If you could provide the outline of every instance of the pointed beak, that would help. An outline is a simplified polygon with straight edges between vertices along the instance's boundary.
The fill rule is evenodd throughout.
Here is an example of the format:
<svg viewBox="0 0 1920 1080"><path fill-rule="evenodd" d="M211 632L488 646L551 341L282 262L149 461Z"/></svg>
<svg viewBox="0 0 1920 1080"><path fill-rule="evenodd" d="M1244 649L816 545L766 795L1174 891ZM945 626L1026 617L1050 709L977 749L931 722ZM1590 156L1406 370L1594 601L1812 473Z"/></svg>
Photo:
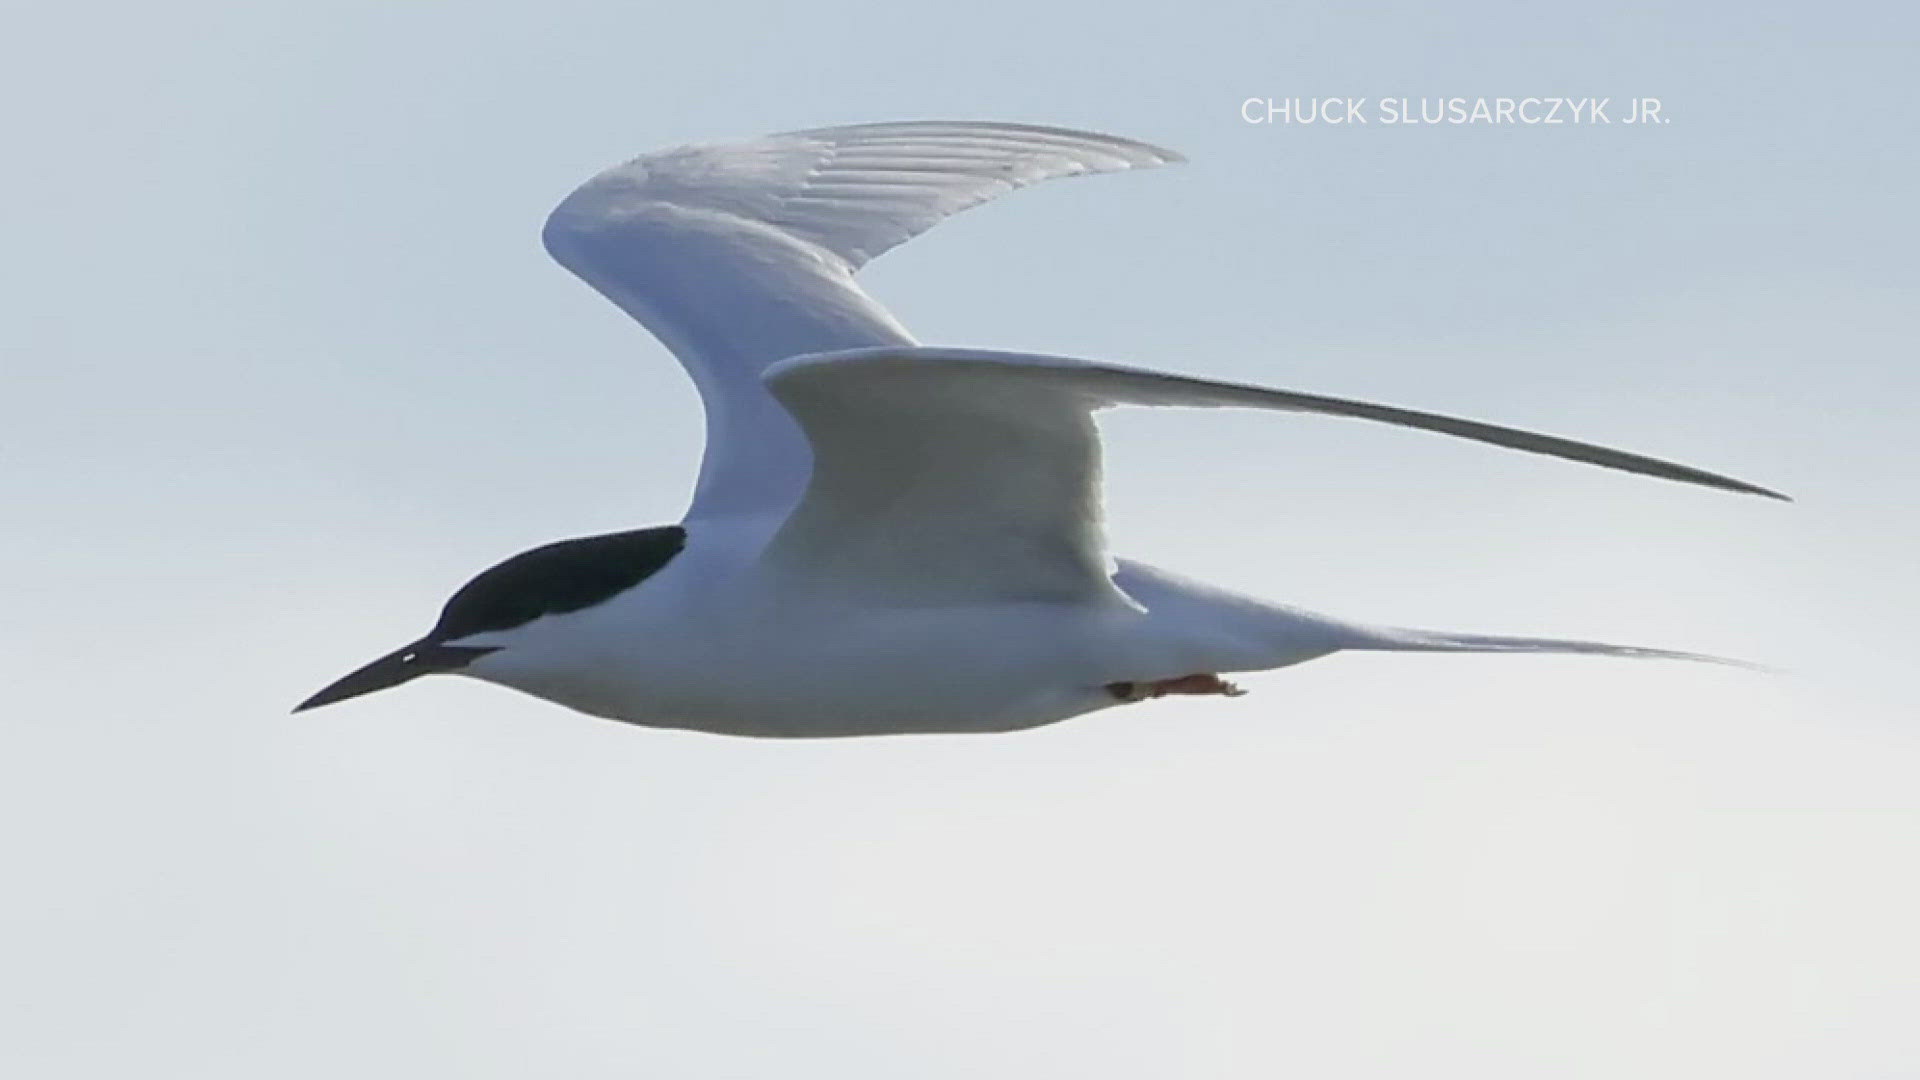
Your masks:
<svg viewBox="0 0 1920 1080"><path fill-rule="evenodd" d="M394 651L356 670L327 686L297 706L292 712L305 711L396 686L423 675L456 671L477 657L497 650L484 647L451 646L423 640Z"/></svg>

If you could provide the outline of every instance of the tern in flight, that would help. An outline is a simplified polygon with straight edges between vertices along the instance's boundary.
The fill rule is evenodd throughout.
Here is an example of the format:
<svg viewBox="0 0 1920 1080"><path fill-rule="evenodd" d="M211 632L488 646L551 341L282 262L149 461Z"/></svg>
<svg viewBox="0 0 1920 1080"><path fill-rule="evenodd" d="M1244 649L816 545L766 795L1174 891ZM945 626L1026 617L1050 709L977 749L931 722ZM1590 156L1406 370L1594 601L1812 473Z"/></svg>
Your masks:
<svg viewBox="0 0 1920 1080"><path fill-rule="evenodd" d="M894 122L821 129L652 153L594 176L553 210L543 233L550 254L657 336L688 370L705 406L706 446L690 508L680 524L555 542L506 559L457 590L426 635L332 683L298 708L323 706L439 672L473 676L606 719L735 735L795 737L1013 731L1167 694L1239 695L1223 674L1272 670L1345 650L1566 653L1707 660L1690 654L1577 641L1366 627L1210 587L1110 554L1101 527L1099 409L1120 405L1252 408L1362 418L1718 489L1781 498L1776 492L1699 469L1585 443L1432 413L1056 356L922 345L854 281L860 266L957 212L1043 179L1165 165L1179 156L1140 142L1073 130L990 122Z"/></svg>

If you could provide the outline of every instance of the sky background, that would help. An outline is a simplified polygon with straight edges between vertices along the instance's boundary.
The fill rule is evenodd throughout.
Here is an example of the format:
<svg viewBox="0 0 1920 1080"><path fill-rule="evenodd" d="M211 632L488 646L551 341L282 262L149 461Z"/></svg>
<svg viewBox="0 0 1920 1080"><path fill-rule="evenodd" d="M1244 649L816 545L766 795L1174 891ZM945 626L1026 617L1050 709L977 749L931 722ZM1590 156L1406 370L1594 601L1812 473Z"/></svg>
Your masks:
<svg viewBox="0 0 1920 1080"><path fill-rule="evenodd" d="M690 5L188 1L38 6L10 20L0 79L7 106L0 557L0 1068L16 1077L812 1077L1833 1078L1920 1076L1920 701L1910 676L1920 601L1914 203L1920 22L1896 5L1059 5ZM1247 699L1145 704L1019 735L772 743L626 728L465 680L440 679L298 718L286 710L326 681L423 631L449 592L493 561L550 539L675 520L690 489L702 432L693 392L663 349L539 250L545 212L586 175L649 148L841 122L922 117L1014 120L1105 129L1186 152L1186 167L1049 184L960 217L870 267L866 284L928 342L1067 353L1469 415L1666 456L1795 493L1785 506L1361 424L1252 413L1124 413L1108 420L1111 532L1122 553L1343 617L1456 630L1577 636L1744 656L1788 673L1573 658L1349 656L1246 679ZM1659 96L1666 127L1249 127L1238 109L1255 96Z"/></svg>

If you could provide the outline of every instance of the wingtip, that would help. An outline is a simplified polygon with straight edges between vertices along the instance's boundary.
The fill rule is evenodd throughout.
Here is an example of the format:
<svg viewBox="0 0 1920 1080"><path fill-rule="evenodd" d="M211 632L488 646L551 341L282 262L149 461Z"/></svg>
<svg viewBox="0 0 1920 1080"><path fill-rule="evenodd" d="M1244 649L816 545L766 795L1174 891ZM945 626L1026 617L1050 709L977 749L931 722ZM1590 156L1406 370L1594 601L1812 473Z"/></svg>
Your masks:
<svg viewBox="0 0 1920 1080"><path fill-rule="evenodd" d="M1793 497L1782 492L1743 482L1736 482L1736 486L1731 489L1740 493L1750 494L1785 503L1791 504L1796 501Z"/></svg>
<svg viewBox="0 0 1920 1080"><path fill-rule="evenodd" d="M1119 169L1152 167L1165 164L1181 164L1188 160L1185 155L1152 142L1099 130L1019 121L923 119L902 121L880 121L810 129L791 134L816 135L864 129L933 129L964 133L968 131L1006 133L1091 145L1127 155ZM1111 171L1110 167L1094 171Z"/></svg>

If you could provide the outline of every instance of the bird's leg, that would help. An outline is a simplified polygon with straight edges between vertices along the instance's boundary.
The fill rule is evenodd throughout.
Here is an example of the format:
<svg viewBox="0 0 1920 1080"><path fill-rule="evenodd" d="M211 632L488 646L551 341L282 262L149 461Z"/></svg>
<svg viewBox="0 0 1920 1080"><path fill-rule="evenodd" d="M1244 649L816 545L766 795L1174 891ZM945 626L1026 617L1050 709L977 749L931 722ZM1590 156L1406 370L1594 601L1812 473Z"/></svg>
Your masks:
<svg viewBox="0 0 1920 1080"><path fill-rule="evenodd" d="M1218 695L1234 697L1245 695L1244 690L1221 679L1217 674L1199 673L1175 678L1148 682L1117 682L1106 684L1107 691L1116 699L1123 702L1136 702L1171 694L1192 695Z"/></svg>

